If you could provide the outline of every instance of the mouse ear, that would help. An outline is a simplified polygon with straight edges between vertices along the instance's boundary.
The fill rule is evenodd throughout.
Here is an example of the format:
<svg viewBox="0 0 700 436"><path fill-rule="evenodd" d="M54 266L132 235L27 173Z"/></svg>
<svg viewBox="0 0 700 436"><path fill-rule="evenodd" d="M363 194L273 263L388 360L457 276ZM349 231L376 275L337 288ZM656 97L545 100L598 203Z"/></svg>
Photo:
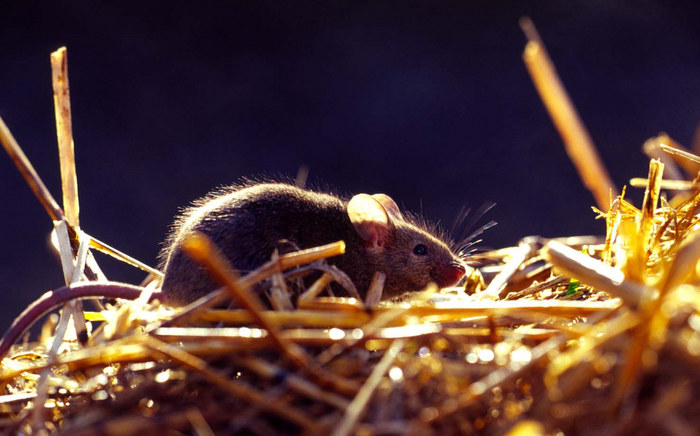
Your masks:
<svg viewBox="0 0 700 436"><path fill-rule="evenodd" d="M398 219L404 219L396 203L392 198L385 194L382 193L378 193L371 196L380 203L383 207L393 218Z"/></svg>
<svg viewBox="0 0 700 436"><path fill-rule="evenodd" d="M390 218L387 212L380 202L372 196L365 194L359 194L352 197L347 206L347 213L357 233L365 242L366 247L375 251L382 251L389 239L392 225Z"/></svg>

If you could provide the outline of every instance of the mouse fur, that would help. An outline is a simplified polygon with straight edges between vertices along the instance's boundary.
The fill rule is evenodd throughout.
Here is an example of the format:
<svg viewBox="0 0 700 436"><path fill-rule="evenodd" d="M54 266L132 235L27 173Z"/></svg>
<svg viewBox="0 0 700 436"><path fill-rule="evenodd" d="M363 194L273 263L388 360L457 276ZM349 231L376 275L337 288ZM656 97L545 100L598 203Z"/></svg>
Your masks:
<svg viewBox="0 0 700 436"><path fill-rule="evenodd" d="M171 303L185 304L210 292L218 287L209 277L204 269L191 260L179 247L186 235L194 231L202 232L214 242L233 266L244 274L257 268L270 259L276 248L282 253L292 251L294 246L303 249L322 245L341 240L345 241L346 253L327 260L348 274L364 298L375 270L386 274L383 298L390 298L408 292L423 290L431 281L442 287L452 285L463 276L465 269L463 263L433 229L429 229L422 220L402 213L394 201L385 194L358 194L348 200L332 194L302 189L286 183L263 182L234 186L215 191L196 201L177 218L159 256L160 266L164 273L162 292Z"/></svg>

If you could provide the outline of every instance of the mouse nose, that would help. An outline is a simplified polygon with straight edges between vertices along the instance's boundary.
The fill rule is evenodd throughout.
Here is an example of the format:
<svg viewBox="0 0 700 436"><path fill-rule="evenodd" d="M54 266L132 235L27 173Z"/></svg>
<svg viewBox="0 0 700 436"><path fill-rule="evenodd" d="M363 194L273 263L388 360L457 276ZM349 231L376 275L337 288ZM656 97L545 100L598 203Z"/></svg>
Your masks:
<svg viewBox="0 0 700 436"><path fill-rule="evenodd" d="M444 266L439 270L436 279L437 286L444 287L452 285L465 275L465 270L464 266L456 262L454 262Z"/></svg>

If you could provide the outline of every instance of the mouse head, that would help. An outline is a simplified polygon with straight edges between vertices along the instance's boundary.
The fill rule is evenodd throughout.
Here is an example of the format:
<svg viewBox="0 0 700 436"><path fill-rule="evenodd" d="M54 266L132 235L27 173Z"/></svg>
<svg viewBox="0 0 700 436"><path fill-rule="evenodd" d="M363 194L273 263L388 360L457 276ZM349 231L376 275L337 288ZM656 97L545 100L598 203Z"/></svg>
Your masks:
<svg viewBox="0 0 700 436"><path fill-rule="evenodd" d="M351 199L347 207L348 216L356 231L364 243L366 254L373 267L386 273L385 296L393 296L406 292L423 290L431 281L442 288L456 283L465 273L465 268L445 243L418 224L406 220L393 200L385 194L358 194Z"/></svg>

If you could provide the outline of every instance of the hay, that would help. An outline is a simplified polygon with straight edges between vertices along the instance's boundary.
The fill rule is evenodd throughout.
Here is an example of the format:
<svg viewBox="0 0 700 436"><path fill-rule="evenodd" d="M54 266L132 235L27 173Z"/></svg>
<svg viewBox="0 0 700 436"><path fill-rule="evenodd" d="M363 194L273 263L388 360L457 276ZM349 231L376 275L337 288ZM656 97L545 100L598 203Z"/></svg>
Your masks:
<svg viewBox="0 0 700 436"><path fill-rule="evenodd" d="M0 348L6 352L0 366L0 427L5 433L89 435L96 434L309 434L502 434L589 433L694 434L700 423L700 370L700 288L698 284L700 183L696 172L681 173L693 168L698 158L661 137L649 141L657 151L672 152L673 159L652 159L641 209L627 202L624 191L602 207L602 185L590 185L599 200L598 218L606 220L606 238L577 237L549 240L530 236L514 247L473 255L474 268L463 287L441 290L432 287L394 302L379 302L384 278L378 273L366 300L326 296L330 282L345 282L347 277L323 264L323 258L343 252L342 242L273 258L259 269L239 278L208 240L198 235L187 242L188 252L206 267L224 287L186 307L177 309L151 300L161 274L87 235L65 217L0 119L0 139L22 169L56 226L68 286L53 294L78 299L128 289L129 296L86 315L87 329L81 338L80 328L50 315L36 340L9 346L19 338L5 336ZM77 283L80 278L97 279L101 273L88 248L101 248L152 273L145 287ZM310 270L321 269L320 278L294 299L278 291ZM663 182L664 168L672 168L673 184ZM268 310L272 307L297 306L292 310ZM237 309L219 308L231 300ZM674 189L675 196L666 198L665 189ZM77 202L72 209L77 223Z"/></svg>

